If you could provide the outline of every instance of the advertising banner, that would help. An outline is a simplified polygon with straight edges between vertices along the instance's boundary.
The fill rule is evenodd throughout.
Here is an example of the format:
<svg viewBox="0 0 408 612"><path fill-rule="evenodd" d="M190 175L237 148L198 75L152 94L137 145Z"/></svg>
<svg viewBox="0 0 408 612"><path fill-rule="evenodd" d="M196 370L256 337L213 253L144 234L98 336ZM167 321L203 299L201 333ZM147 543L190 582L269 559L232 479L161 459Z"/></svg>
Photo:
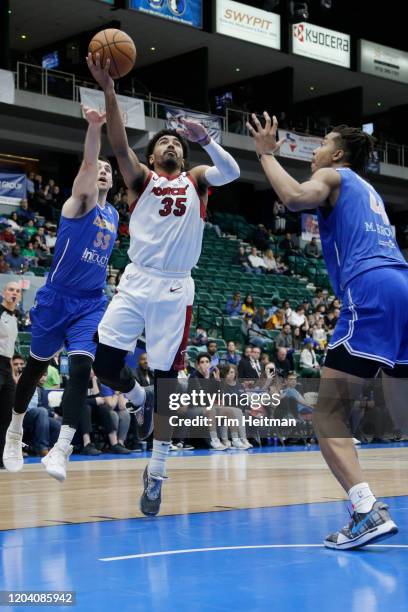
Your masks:
<svg viewBox="0 0 408 612"><path fill-rule="evenodd" d="M280 150L280 156L305 161L311 161L313 152L321 143L321 138L310 136L297 134L292 132L284 132L283 130L279 130L279 138L285 137L286 141L282 146Z"/></svg>
<svg viewBox="0 0 408 612"><path fill-rule="evenodd" d="M176 129L183 126L179 122L179 118L181 117L193 119L203 124L207 129L214 142L221 143L222 123L220 118L216 116L205 114L183 109L178 107L164 106L166 115L166 127L170 129Z"/></svg>
<svg viewBox="0 0 408 612"><path fill-rule="evenodd" d="M279 15L231 0L217 0L216 9L216 32L236 38L275 49L281 49L280 30L280 15Z"/></svg>
<svg viewBox="0 0 408 612"><path fill-rule="evenodd" d="M310 23L304 22L292 25L292 52L298 55L348 68L350 68L350 35L320 27Z"/></svg>
<svg viewBox="0 0 408 612"><path fill-rule="evenodd" d="M202 0L129 0L129 8L143 12L148 14L157 16L198 28L202 28Z"/></svg>
<svg viewBox="0 0 408 612"><path fill-rule="evenodd" d="M360 40L359 59L359 68L361 72L367 73L403 83L408 83L408 53L400 50L388 47L364 40Z"/></svg>
<svg viewBox="0 0 408 612"><path fill-rule="evenodd" d="M22 199L26 199L27 192L26 177L24 174L20 174L4 173L0 172L0 203L4 204L19 205Z"/></svg>
<svg viewBox="0 0 408 612"><path fill-rule="evenodd" d="M121 110L125 126L131 128L144 130L146 127L144 103L143 101L138 99L120 95L117 95L118 102ZM105 111L105 100L103 91L80 87L80 95L81 103L92 108L96 108L100 111Z"/></svg>

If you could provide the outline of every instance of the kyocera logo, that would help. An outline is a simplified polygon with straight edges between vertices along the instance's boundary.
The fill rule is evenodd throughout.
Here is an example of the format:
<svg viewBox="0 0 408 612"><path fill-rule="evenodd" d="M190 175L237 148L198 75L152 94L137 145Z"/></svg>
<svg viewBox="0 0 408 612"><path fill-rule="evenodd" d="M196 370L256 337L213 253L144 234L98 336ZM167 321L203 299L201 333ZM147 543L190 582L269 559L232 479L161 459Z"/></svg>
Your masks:
<svg viewBox="0 0 408 612"><path fill-rule="evenodd" d="M349 39L345 37L340 36L336 33L329 30L319 31L316 30L308 24L301 24L294 26L294 37L298 39L302 43L308 43L333 49L349 52Z"/></svg>
<svg viewBox="0 0 408 612"><path fill-rule="evenodd" d="M294 26L294 35L299 41L300 42L304 42L304 26L303 24L299 24L299 25Z"/></svg>

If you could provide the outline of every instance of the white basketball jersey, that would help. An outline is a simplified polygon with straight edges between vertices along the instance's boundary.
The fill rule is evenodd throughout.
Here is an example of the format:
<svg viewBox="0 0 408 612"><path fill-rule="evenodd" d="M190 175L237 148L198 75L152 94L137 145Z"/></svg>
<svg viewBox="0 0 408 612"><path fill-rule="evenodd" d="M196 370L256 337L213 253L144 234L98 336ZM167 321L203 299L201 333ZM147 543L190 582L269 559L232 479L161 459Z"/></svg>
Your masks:
<svg viewBox="0 0 408 612"><path fill-rule="evenodd" d="M196 181L189 173L184 172L177 177L170 179L165 176L159 176L154 172L150 172L145 184L131 208L132 213L129 225L130 238L129 257L134 264L159 270L165 272L171 272L189 273L196 264L200 256L204 227L205 212L206 208L198 193Z"/></svg>

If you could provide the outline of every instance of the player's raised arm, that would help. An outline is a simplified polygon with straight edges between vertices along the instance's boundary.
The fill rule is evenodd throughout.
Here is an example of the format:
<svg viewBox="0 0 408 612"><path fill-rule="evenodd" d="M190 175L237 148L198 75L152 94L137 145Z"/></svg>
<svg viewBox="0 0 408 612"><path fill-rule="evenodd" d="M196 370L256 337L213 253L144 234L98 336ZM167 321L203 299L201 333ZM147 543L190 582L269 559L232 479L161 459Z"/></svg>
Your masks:
<svg viewBox="0 0 408 612"><path fill-rule="evenodd" d="M101 131L102 127L105 122L105 113L101 113L94 109L84 107L84 112L88 125L85 141L83 160L78 173L74 181L70 198L66 201L62 209L62 215L69 218L81 217L95 207L98 199L98 160L101 144Z"/></svg>
<svg viewBox="0 0 408 612"><path fill-rule="evenodd" d="M265 111L265 124L264 128L254 113L252 117L254 125L247 123L248 130L254 138L256 151L266 175L270 183L282 202L289 210L294 211L309 209L314 209L325 204L331 194L340 184L340 176L333 168L323 168L315 172L311 180L303 183L299 183L287 173L274 156L286 139L277 140L277 121L275 116L272 122L269 116Z"/></svg>
<svg viewBox="0 0 408 612"><path fill-rule="evenodd" d="M148 169L145 165L141 164L138 158L129 146L126 131L114 88L114 82L109 73L110 61L108 58L104 67L101 66L99 54L97 54L94 62L90 52L86 59L89 68L93 76L104 92L105 97L108 137L119 166L120 171L127 187L133 191L137 191L139 185L144 182L148 174Z"/></svg>
<svg viewBox="0 0 408 612"><path fill-rule="evenodd" d="M177 130L180 134L192 142L200 144L210 157L214 165L210 166L204 165L193 168L191 172L198 182L202 182L208 185L217 186L221 186L229 183L239 178L240 174L240 170L238 165L234 158L210 137L205 127L201 124L193 120L182 118L180 120L182 127Z"/></svg>

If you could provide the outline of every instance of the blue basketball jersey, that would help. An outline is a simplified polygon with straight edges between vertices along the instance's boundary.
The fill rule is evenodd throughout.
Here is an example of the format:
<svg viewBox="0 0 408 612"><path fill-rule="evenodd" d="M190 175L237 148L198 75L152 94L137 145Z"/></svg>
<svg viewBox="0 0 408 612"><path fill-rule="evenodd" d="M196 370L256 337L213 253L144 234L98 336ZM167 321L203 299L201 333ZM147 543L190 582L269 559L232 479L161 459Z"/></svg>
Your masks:
<svg viewBox="0 0 408 612"><path fill-rule="evenodd" d="M47 281L48 285L58 290L66 291L78 297L90 297L102 292L106 282L106 270L116 237L118 225L118 212L107 202L104 208L97 205L83 217L71 219L61 216L52 264Z"/></svg>
<svg viewBox="0 0 408 612"><path fill-rule="evenodd" d="M408 265L400 251L393 234L382 199L370 184L349 168L340 168L341 181L339 197L332 210L318 208L319 227L323 254L334 291L338 297L342 295L347 284L356 276L367 270L387 266L408 267Z"/></svg>

